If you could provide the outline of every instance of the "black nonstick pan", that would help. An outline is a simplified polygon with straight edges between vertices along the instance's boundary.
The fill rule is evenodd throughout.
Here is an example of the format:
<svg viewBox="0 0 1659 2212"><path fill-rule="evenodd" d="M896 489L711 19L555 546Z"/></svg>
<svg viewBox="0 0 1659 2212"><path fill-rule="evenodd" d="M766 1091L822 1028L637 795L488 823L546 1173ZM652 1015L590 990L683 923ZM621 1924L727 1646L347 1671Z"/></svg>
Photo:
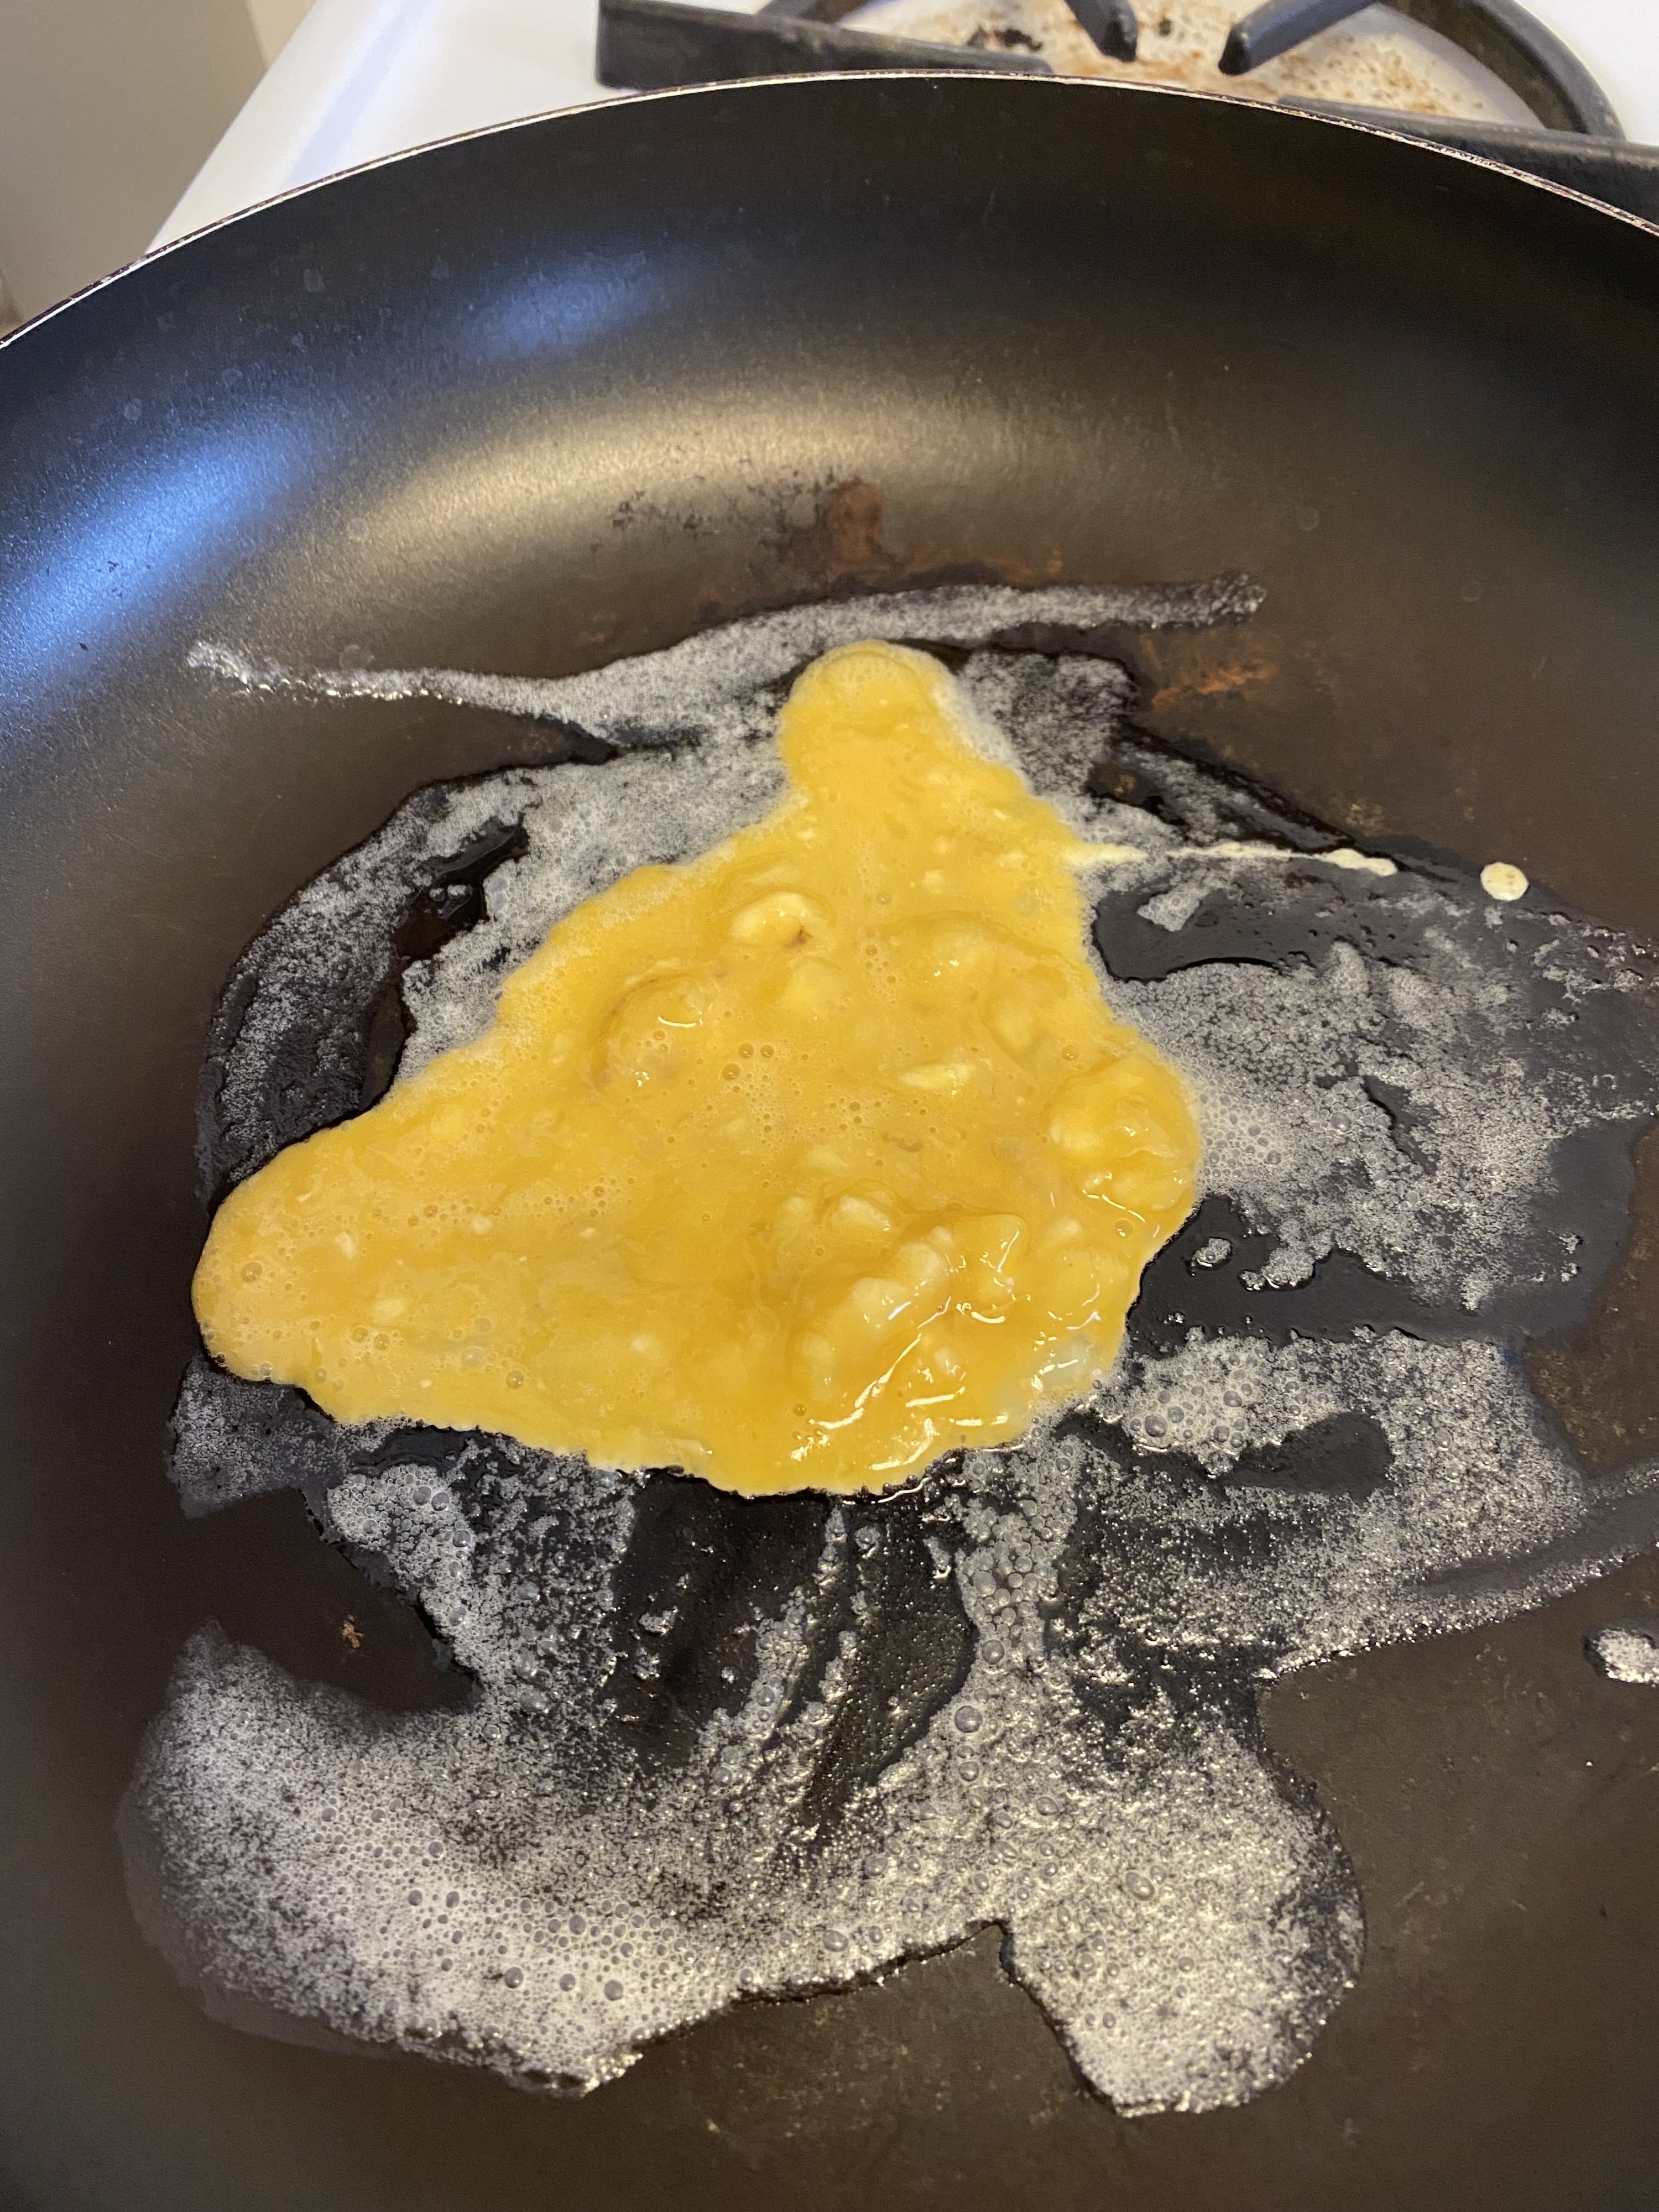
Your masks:
<svg viewBox="0 0 1659 2212"><path fill-rule="evenodd" d="M1125 2119L1083 2087L1037 2008L998 1966L998 1931L841 1995L739 2008L652 2049L624 2079L576 2100L523 2095L478 2074L276 2040L210 2020L139 1933L125 1888L115 1810L182 1644L210 1616L295 1674L404 1711L454 1698L421 1620L321 1541L292 1492L186 1520L163 1472L168 1412L196 1343L187 1288L205 1225L192 1168L196 1079L214 1002L240 950L291 894L431 781L569 754L569 732L455 703L242 696L188 665L204 635L297 665L574 672L753 610L935 582L1162 584L1243 571L1267 594L1248 626L1117 635L1139 726L1350 835L1509 861L1603 921L1656 937L1659 234L1555 190L1372 131L1173 94L1028 79L890 77L775 82L646 99L447 143L284 200L142 263L0 346L0 1006L3 1006L3 2203L35 2212L514 2212L527 2207L906 2206L1644 2212L1659 2200L1659 1697L1586 1664L1585 1634L1659 1607L1659 1565L1646 1558L1507 1625L1395 1647L1289 1678L1264 1698L1268 1741L1317 1790L1355 1867L1368 1929L1359 1980L1290 2081L1237 2109ZM1529 1352L1540 1388L1590 1466L1613 1474L1659 1443L1651 1342L1659 1183L1640 1146L1627 1235L1582 1325Z"/></svg>

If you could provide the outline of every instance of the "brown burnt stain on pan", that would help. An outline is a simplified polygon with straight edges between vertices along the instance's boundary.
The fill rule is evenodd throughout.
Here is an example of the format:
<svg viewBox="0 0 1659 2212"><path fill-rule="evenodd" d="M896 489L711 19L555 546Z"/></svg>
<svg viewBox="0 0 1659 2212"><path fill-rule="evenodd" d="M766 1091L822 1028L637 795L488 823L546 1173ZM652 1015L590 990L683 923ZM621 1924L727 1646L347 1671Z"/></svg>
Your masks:
<svg viewBox="0 0 1659 2212"><path fill-rule="evenodd" d="M699 593L698 623L710 627L758 612L779 610L820 599L850 598L866 592L978 584L1028 585L1064 580L1062 557L1057 550L1039 565L1018 557L970 553L960 543L946 549L923 542L901 553L886 542L886 496L878 486L855 477L810 489L770 487L762 497L770 511L745 562L745 574L732 597L714 586ZM811 502L808 520L798 519L803 502Z"/></svg>

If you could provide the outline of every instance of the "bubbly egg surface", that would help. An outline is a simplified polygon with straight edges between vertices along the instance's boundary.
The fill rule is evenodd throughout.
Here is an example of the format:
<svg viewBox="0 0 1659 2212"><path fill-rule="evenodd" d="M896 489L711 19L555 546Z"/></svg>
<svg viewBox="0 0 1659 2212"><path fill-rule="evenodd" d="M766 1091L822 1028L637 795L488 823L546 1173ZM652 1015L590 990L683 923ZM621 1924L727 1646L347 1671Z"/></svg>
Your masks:
<svg viewBox="0 0 1659 2212"><path fill-rule="evenodd" d="M778 744L792 787L769 817L688 863L642 867L570 913L503 985L491 1029L400 1083L373 1109L289 1148L231 1193L217 1213L194 1284L196 1310L209 1350L239 1375L295 1384L343 1423L386 1417L495 1431L615 1468L681 1467L741 1492L890 1486L952 1449L1012 1439L1044 1404L1077 1396L1113 1362L1144 1264L1189 1211L1199 1142L1179 1076L1108 1008L1084 950L1089 848L1018 777L972 744L949 675L928 656L873 642L834 651L802 674L781 715Z"/></svg>

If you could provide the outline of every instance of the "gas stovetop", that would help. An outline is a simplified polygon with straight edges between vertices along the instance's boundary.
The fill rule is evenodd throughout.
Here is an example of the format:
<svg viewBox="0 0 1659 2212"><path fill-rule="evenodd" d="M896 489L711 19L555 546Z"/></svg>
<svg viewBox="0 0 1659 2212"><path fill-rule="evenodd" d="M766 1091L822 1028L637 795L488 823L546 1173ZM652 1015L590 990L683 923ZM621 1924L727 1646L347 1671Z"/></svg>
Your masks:
<svg viewBox="0 0 1659 2212"><path fill-rule="evenodd" d="M317 0L160 233L161 245L267 198L359 164L456 133L620 95L618 88L729 75L774 75L794 67L881 66L880 57L836 44L861 34L841 25L836 0L785 0L784 7L734 9L730 21L697 24L709 11L673 0ZM1530 0L1528 12L1585 71L1632 146L1566 131L1348 111L1496 156L1659 221L1659 8L1647 0ZM598 66L601 6L608 17L609 63L602 82ZM1009 56L962 55L969 65L1008 66ZM617 46L618 26L635 41ZM1432 13L1455 14L1454 0Z"/></svg>

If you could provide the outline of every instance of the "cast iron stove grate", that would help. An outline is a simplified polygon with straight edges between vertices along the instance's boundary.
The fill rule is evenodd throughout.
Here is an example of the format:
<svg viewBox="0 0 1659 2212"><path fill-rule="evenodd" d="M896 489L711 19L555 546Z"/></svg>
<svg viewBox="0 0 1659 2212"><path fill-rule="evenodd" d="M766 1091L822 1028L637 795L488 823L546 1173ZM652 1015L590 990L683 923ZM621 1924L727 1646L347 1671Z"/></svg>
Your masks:
<svg viewBox="0 0 1659 2212"><path fill-rule="evenodd" d="M1449 39L1499 77L1540 119L1534 128L1310 101L1284 102L1302 111L1374 124L1503 163L1659 223L1659 148L1629 143L1601 86L1565 45L1514 0L1390 0L1399 13ZM846 27L842 21L861 0L770 0L756 14L668 0L599 0L596 75L608 86L651 90L742 78L829 71L969 70L1048 75L1053 70L1039 53L939 44ZM1227 74L1243 75L1357 11L1365 0L1269 0L1233 25L1218 65ZM1079 21L1101 51L1118 59L1133 58L1139 29L1131 0L1070 0Z"/></svg>

